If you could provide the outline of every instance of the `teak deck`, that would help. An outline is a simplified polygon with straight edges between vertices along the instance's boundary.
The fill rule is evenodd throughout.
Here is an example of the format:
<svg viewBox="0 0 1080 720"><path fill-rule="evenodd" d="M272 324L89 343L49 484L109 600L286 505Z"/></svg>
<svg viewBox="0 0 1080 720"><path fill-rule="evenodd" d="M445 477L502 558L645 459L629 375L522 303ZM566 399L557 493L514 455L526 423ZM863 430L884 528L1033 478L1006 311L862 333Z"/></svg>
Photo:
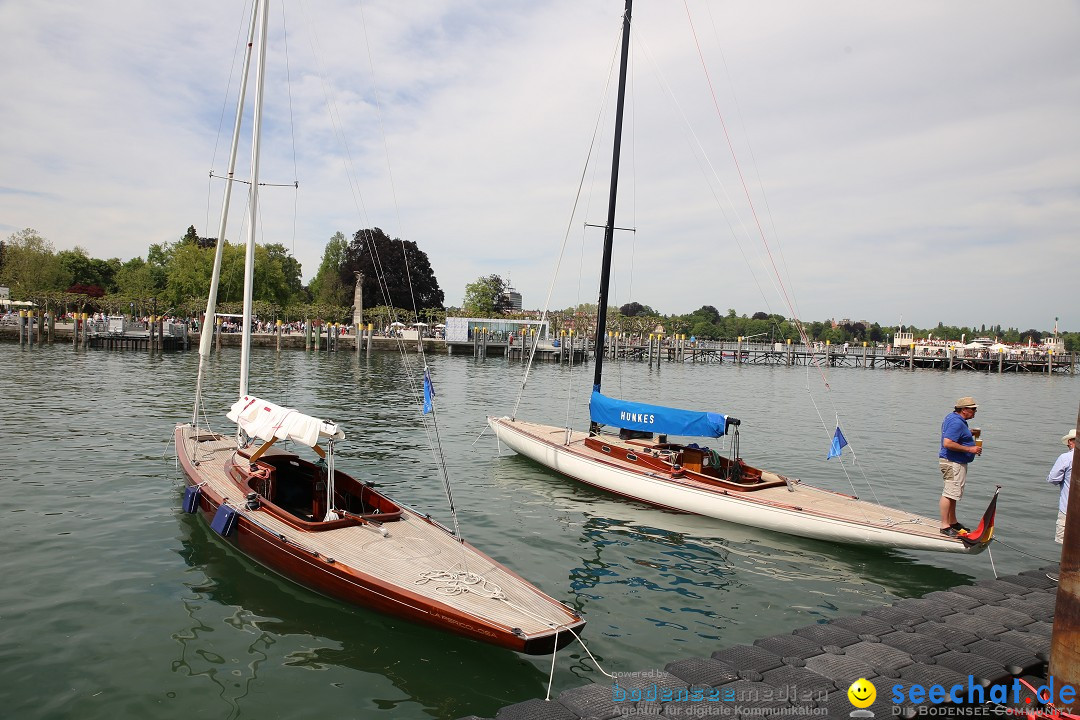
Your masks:
<svg viewBox="0 0 1080 720"><path fill-rule="evenodd" d="M516 636L530 638L551 633L553 628L562 628L564 637L556 638L560 646L572 640L566 626L577 628L584 623L569 609L539 592L533 585L455 537L442 526L404 506L400 519L385 523L386 536L369 523L315 532L299 530L264 509L247 509L243 490L229 475L227 467L237 451L234 439L202 432L197 438L190 425L177 427L178 451L191 466L190 479L194 473L211 505L202 510L211 517L221 503L236 509L241 518L263 531L260 541L278 545L264 552L243 533L244 524L239 522L237 543L246 554L304 585L305 565L314 573L332 571L343 578L361 598L369 594L371 602L357 602L434 625L455 625L451 629L466 635L490 635L483 625L495 623ZM462 568L484 579L465 593L437 576ZM289 554L288 562L301 564L290 572L260 558L272 550L280 555ZM462 621L451 616L458 612L476 620L476 626L466 629ZM329 594L341 594L317 586L313 587ZM379 592L384 585L392 591Z"/></svg>

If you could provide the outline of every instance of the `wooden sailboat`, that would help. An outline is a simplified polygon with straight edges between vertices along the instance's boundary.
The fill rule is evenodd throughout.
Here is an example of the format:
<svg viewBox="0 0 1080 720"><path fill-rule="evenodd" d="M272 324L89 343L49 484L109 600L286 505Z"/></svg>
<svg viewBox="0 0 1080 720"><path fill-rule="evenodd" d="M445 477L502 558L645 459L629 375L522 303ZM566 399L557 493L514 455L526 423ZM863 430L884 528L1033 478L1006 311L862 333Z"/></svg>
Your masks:
<svg viewBox="0 0 1080 720"><path fill-rule="evenodd" d="M529 422L513 417L488 417L488 422L500 443L546 467L589 485L657 506L807 538L882 547L964 553L980 553L992 541L997 497L996 491L977 528L956 538L941 534L937 520L808 485L794 479L747 465L739 456L739 420L717 413L697 412L613 399L600 394L608 298L631 21L631 0L626 0L623 22L621 58L609 200L600 280L593 389L590 402L591 429L587 432ZM725 457L705 446L668 442L668 436L718 438L731 434L731 456Z"/></svg>
<svg viewBox="0 0 1080 720"><path fill-rule="evenodd" d="M253 49L258 48L249 207L239 397L226 416L237 425L236 437L216 433L199 424L202 381L211 346L211 332L202 332L195 410L191 421L174 428L178 461L186 479L184 510L203 515L216 533L254 561L310 589L349 602L527 654L549 653L568 644L586 623L575 611L550 597L440 523L396 501L335 468L335 445L346 438L340 426L248 394L248 366L251 348L253 263L258 192L259 141L269 0L254 0L213 275L207 306L207 327L212 327L244 99ZM307 460L294 448L308 448L316 454Z"/></svg>

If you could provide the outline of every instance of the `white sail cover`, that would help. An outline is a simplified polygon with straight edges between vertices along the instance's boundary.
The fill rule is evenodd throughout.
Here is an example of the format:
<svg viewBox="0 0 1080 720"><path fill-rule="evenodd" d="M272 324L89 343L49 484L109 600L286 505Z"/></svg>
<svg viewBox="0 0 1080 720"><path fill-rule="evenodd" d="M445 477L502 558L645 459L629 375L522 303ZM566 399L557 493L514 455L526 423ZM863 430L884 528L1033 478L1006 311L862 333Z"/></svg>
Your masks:
<svg viewBox="0 0 1080 720"><path fill-rule="evenodd" d="M344 432L334 423L309 416L294 409L280 406L253 396L242 396L232 407L227 415L228 419L238 424L247 435L269 441L275 438L293 440L313 448L322 439L342 440L345 436Z"/></svg>

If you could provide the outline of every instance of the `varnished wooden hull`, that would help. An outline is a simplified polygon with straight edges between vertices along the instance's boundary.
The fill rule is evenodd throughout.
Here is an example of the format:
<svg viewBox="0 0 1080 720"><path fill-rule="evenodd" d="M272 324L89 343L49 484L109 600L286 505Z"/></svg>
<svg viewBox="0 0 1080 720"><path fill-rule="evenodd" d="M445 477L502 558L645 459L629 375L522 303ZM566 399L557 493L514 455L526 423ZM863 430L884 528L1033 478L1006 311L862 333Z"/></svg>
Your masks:
<svg viewBox="0 0 1080 720"><path fill-rule="evenodd" d="M547 654L570 643L586 624L578 614L544 594L504 566L468 544L460 541L438 523L404 506L400 518L383 526L389 532L384 537L373 524L358 523L318 533L301 529L263 508L249 510L243 506L246 487L229 476L241 466L227 458L227 466L207 467L233 455L223 451L203 452L207 442L196 443L190 425L179 425L175 431L179 462L189 485L200 485L199 510L209 523L223 503L240 510L234 530L224 539L246 556L273 571L305 587L336 599L527 654ZM443 594L437 580L423 581L420 572L447 570L459 563L498 586L507 599L492 599L472 590L457 596Z"/></svg>

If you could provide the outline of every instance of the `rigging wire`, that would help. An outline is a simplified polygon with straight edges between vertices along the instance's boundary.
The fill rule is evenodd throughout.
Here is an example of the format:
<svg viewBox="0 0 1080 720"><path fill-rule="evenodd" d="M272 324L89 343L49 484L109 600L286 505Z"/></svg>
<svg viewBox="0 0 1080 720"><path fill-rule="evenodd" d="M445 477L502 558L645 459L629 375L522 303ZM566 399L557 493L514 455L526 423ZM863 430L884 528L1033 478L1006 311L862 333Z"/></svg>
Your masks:
<svg viewBox="0 0 1080 720"><path fill-rule="evenodd" d="M320 72L326 105L338 140L344 150L342 161L355 207L363 229L357 233L368 241L363 245L371 254L377 288L386 306L393 308L384 264L369 220L366 206L356 178L352 153L344 132L331 84L321 62L321 53L314 52ZM381 137L395 215L400 234L402 223L394 178L389 137L385 129L375 64L364 11L364 3L360 2L358 8L365 43L375 116ZM430 420L422 414L423 424L434 463L442 478L446 496L453 520L456 536L461 539L459 521L453 500L451 484L439 431L436 413L432 412ZM415 376L416 367L428 368L423 340L418 338L419 363L415 364L410 359L403 338L397 338L396 348L406 370L405 377L409 391L419 407L422 403ZM414 322L420 322L405 241L391 238L391 242L400 242L405 273L410 295ZM319 40L313 23L309 23L313 52ZM390 314L391 322L398 322L397 314Z"/></svg>
<svg viewBox="0 0 1080 720"><path fill-rule="evenodd" d="M792 316L794 325L804 346L810 347L809 337L797 311L793 296L785 284L749 189L744 173L723 115L690 10L685 0L683 1L690 29L716 114L718 119L747 204L753 219L753 225L764 248L775 286ZM817 357L813 355L807 369L808 377L810 365L816 369L826 391L826 398L832 408L839 428L839 415L830 393L831 387L825 370ZM823 430L828 433L829 429L811 393L808 380L807 389ZM876 491L859 463L859 472L876 499ZM849 482L853 484L846 466L841 462L844 473ZM890 483L884 483L895 496L895 492ZM849 442L854 458L854 446ZM852 433L852 439L857 438L856 434Z"/></svg>
<svg viewBox="0 0 1080 720"><path fill-rule="evenodd" d="M540 322L541 328L547 320L550 309L552 295L565 257L570 235L573 229L595 149L597 148L603 119L606 114L606 102L601 102L581 173L569 216L541 315ZM515 419L523 397L535 356L538 343L534 343L528 360L522 374L522 378L510 417ZM565 426L567 430L567 441L569 441L571 403L572 403L573 356L574 348L571 334L569 347L570 369L568 376L567 401ZM605 99L609 94L621 36L621 26L613 53L604 95ZM580 281L582 269L579 264L578 297L580 302ZM593 166L594 173L597 167Z"/></svg>
<svg viewBox="0 0 1080 720"><path fill-rule="evenodd" d="M297 150L291 74L291 64L289 52L287 25L285 14L285 3L281 3L281 9L283 32L283 42L285 61L286 85L288 93L289 121L294 183L293 223L292 234L292 252L295 256L295 248L299 202L299 187L297 161Z"/></svg>

